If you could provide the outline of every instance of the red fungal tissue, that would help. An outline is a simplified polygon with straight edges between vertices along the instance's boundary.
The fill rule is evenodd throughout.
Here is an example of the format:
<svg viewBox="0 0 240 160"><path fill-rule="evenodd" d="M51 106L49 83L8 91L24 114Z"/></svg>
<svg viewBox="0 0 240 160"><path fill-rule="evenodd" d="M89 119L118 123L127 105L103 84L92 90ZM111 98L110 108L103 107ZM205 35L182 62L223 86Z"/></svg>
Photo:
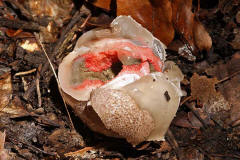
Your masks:
<svg viewBox="0 0 240 160"><path fill-rule="evenodd" d="M92 51L81 55L75 59L83 59L85 63L85 68L89 68L89 71L97 72L101 72L109 68L115 63L119 61L119 57L131 57L135 59L139 59L141 62L140 64L124 65L123 64L122 69L115 78L121 76L125 74L136 74L140 76L141 77L150 73L150 69L149 62L153 66L156 71L161 72L162 72L162 68L163 64L161 60L156 56L154 54L151 48L139 46L134 44L130 42L115 42L109 47L107 47L107 50L98 52L94 52ZM80 90L88 87L89 86L98 88L106 83L100 80L92 80L86 79L79 85L74 87L74 89Z"/></svg>
<svg viewBox="0 0 240 160"><path fill-rule="evenodd" d="M118 57L123 56L129 56L138 59L140 59L143 63L147 61L153 65L155 70L159 72L162 72L162 67L161 69L162 64L161 60L156 56L154 54L151 49L147 47L143 47L135 45L129 42L117 42L111 46L114 49L104 51L97 53L91 53L91 52L84 54L79 57L85 59L85 67L89 69L90 71L99 72L109 68L114 63L118 61ZM136 69L139 68L136 64Z"/></svg>

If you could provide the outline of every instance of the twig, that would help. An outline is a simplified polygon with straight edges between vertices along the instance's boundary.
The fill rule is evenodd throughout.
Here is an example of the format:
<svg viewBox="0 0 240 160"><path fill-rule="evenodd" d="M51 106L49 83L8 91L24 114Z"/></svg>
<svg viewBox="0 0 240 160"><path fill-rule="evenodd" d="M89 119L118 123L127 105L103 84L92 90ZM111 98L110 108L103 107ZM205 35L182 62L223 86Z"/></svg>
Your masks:
<svg viewBox="0 0 240 160"><path fill-rule="evenodd" d="M184 103L185 103L193 98L192 96L189 96L185 98L180 104L181 107Z"/></svg>
<svg viewBox="0 0 240 160"><path fill-rule="evenodd" d="M240 73L240 70L226 77L221 80L220 80L215 84L218 84L228 80L237 75Z"/></svg>
<svg viewBox="0 0 240 160"><path fill-rule="evenodd" d="M74 20L74 18L72 18L72 20L68 25L64 31L62 32L61 36L56 45L54 49L53 53L50 57L50 60L53 61L56 55L56 54L61 52L59 48L59 47L61 48L63 40L64 40L65 34L69 33L69 28L72 29L70 28L78 22L79 21ZM30 85L28 90L24 93L23 97L26 101L35 89L36 86L35 83L36 80L33 80ZM43 66L43 67L40 73L41 76L47 71L49 67L49 63L45 63ZM61 49L64 50L64 47ZM76 14L79 15L79 14L81 13ZM80 15L83 16L83 14ZM74 22L74 23L72 22L73 20ZM64 38L61 38L62 37Z"/></svg>
<svg viewBox="0 0 240 160"><path fill-rule="evenodd" d="M7 139L11 142L17 145L19 145L19 143L21 143L29 148L29 149L33 150L46 154L46 155L57 156L57 154L55 153L50 153L40 149L41 148L38 148L32 145L22 141L18 139L17 139L11 135L9 134L8 133ZM11 132L15 133L12 131L11 131Z"/></svg>
<svg viewBox="0 0 240 160"><path fill-rule="evenodd" d="M0 26L3 27L18 29L22 29L29 30L38 31L40 30L40 26L36 23L32 23L24 21L18 20L12 20L5 18L0 18Z"/></svg>
<svg viewBox="0 0 240 160"><path fill-rule="evenodd" d="M28 86L26 81L24 77L21 77L23 85L23 87L24 91L28 90Z"/></svg>
<svg viewBox="0 0 240 160"><path fill-rule="evenodd" d="M55 47L53 53L55 54L53 55L58 55L58 56L62 54L62 52L64 52L66 44L72 39L70 38L68 38L69 33L75 24L77 24L82 18L84 14L85 13L79 13L81 12L77 11L72 18L72 19L65 29L63 30L59 39ZM84 24L84 27L87 19L88 22L88 18L87 18L83 24Z"/></svg>
<svg viewBox="0 0 240 160"><path fill-rule="evenodd" d="M32 69L27 71L21 72L16 73L14 76L24 76L32 73L36 71L36 68Z"/></svg>
<svg viewBox="0 0 240 160"><path fill-rule="evenodd" d="M93 149L93 147L86 147L84 148L74 152L70 152L63 155L66 157L68 157L73 156L71 157L77 156L81 156L86 152Z"/></svg>
<svg viewBox="0 0 240 160"><path fill-rule="evenodd" d="M29 20L33 20L34 21L35 20L28 10L25 9L24 6L19 3L17 2L19 1L13 0L4 0L6 1L13 4L14 5L18 8L19 8L19 9L21 12L23 16L24 16Z"/></svg>
<svg viewBox="0 0 240 160"><path fill-rule="evenodd" d="M207 128L208 124L202 119L200 115L196 110L194 106L190 103L185 103L185 104L193 113L198 119L202 124L204 128Z"/></svg>
<svg viewBox="0 0 240 160"><path fill-rule="evenodd" d="M178 157L180 157L179 146L175 138L170 129L170 127L167 131L166 136L167 140L174 150Z"/></svg>
<svg viewBox="0 0 240 160"><path fill-rule="evenodd" d="M48 60L50 66L52 70L58 85L58 88L63 100L65 108L69 118L71 125L72 129L75 130L71 117L69 112L64 98L63 99L63 94L61 90L59 81L56 73L54 68L48 55L46 52L44 47L40 39L38 34L36 33L34 33L35 37L37 41L40 45L45 55Z"/></svg>
<svg viewBox="0 0 240 160"><path fill-rule="evenodd" d="M60 49L63 42L66 37L67 34L76 23L82 18L83 14L82 14L78 11L77 11L72 18L72 19L65 29L61 32L61 36L60 36L59 40L58 40L53 52L54 54L55 55L56 55L59 49Z"/></svg>
<svg viewBox="0 0 240 160"><path fill-rule="evenodd" d="M72 39L75 34L75 32L78 28L82 30L86 25L91 16L91 14L88 15L88 16L84 21L80 27L73 27L69 32L66 37L63 41L60 47L59 48L58 53L55 54L57 54L56 59L60 59L59 58L65 50L66 49L70 46L67 46L68 44Z"/></svg>
<svg viewBox="0 0 240 160"><path fill-rule="evenodd" d="M220 154L209 154L214 157L219 157L232 158L240 159L240 155L236 155L224 154L226 155Z"/></svg>
<svg viewBox="0 0 240 160"><path fill-rule="evenodd" d="M38 71L36 77L36 86L38 101L38 106L41 107L42 105L41 93L40 88L40 74L39 73L42 67L42 64L40 64L38 68Z"/></svg>

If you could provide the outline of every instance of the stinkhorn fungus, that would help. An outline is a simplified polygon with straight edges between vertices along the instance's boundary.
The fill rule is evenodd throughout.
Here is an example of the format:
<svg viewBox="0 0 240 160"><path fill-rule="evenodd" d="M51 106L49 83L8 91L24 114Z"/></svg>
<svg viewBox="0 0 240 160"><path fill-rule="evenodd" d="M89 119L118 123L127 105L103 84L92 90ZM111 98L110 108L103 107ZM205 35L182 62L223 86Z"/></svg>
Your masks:
<svg viewBox="0 0 240 160"><path fill-rule="evenodd" d="M123 138L134 145L146 140L163 140L166 132L177 110L182 94L180 87L180 82L183 78L181 71L173 62L165 62L165 46L148 31L129 16L118 16L111 24L110 29L96 29L86 32L79 38L73 51L65 57L60 65L58 74L59 78L60 86L64 94L64 98L72 107L76 113L92 130L108 136Z"/></svg>

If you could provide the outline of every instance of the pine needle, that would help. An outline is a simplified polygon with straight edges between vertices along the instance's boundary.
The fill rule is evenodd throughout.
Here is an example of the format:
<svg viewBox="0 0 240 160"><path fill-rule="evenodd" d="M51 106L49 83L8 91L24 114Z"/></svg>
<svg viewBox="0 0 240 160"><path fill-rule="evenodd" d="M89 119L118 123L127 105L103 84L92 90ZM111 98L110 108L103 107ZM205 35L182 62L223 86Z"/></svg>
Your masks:
<svg viewBox="0 0 240 160"><path fill-rule="evenodd" d="M54 69L54 67L44 47L39 37L39 33L38 35L35 31L34 33L35 37L38 43L42 49L48 61L53 72L55 78L57 82L58 88L59 91L63 100L64 105L66 110L71 124L71 128L74 130L75 130L70 114L66 104L66 102L63 95L62 90L61 91L59 80L56 73Z"/></svg>

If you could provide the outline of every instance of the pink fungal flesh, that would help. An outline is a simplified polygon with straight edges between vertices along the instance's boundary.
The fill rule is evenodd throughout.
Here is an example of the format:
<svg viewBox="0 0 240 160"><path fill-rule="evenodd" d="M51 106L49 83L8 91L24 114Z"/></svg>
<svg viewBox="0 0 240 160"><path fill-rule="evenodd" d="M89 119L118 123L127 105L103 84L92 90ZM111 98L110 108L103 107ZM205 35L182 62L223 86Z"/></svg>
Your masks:
<svg viewBox="0 0 240 160"><path fill-rule="evenodd" d="M150 69L149 62L153 66L156 71L161 72L162 72L162 68L163 64L161 60L156 56L153 53L151 48L138 46L133 44L134 43L126 42L117 42L113 44L112 45L110 49L99 52L89 52L81 55L77 57L74 61L80 58L84 60L85 62L85 67L89 69L89 71L97 72L101 72L111 67L113 63L119 61L119 57L126 56L131 57L137 59L138 59L142 62L139 64L127 65L123 65L121 70L115 78L121 76L125 74L136 74L140 76L141 77L150 73ZM80 90L88 88L97 88L105 84L106 83L100 80L93 80L85 79L81 84L74 87L74 89Z"/></svg>

